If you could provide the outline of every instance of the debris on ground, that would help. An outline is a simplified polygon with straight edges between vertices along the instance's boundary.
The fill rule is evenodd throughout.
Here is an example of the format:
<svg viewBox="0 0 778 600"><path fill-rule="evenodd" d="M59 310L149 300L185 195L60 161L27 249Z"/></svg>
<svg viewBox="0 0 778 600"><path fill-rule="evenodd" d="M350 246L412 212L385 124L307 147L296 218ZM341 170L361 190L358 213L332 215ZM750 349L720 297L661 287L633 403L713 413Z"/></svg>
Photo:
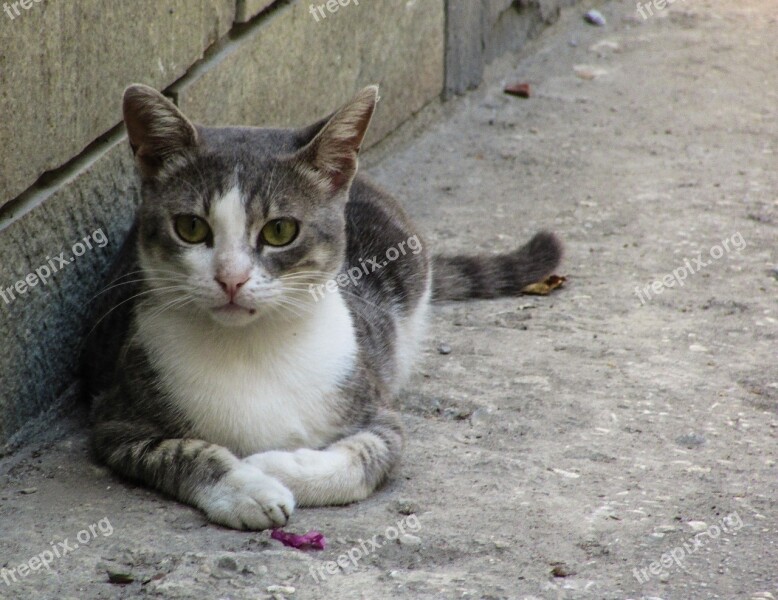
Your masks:
<svg viewBox="0 0 778 600"><path fill-rule="evenodd" d="M271 533L271 538L281 542L283 545L303 550L311 549L318 550L323 550L326 545L326 539L322 533L315 531L311 531L302 535L286 532L280 529L273 529Z"/></svg>
<svg viewBox="0 0 778 600"><path fill-rule="evenodd" d="M529 98L531 94L531 88L529 83L521 82L517 82L506 85L504 88L504 92L507 94L523 98Z"/></svg>
<svg viewBox="0 0 778 600"><path fill-rule="evenodd" d="M584 14L584 20L588 23L595 26L604 26L607 22L604 16L598 11L593 9Z"/></svg>
<svg viewBox="0 0 778 600"><path fill-rule="evenodd" d="M566 281L566 276L551 275L543 280L526 286L520 291L524 294L533 295L548 295L553 291L563 286Z"/></svg>

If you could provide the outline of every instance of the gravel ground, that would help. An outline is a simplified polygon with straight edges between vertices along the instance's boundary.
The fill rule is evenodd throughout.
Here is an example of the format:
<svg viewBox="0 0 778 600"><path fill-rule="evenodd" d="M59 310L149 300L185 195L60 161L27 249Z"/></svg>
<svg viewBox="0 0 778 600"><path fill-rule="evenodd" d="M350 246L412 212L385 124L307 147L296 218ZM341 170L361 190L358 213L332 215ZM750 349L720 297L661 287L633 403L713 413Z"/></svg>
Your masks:
<svg viewBox="0 0 778 600"><path fill-rule="evenodd" d="M368 501L346 507L298 510L288 529L323 531L330 543L322 553L286 549L263 533L235 532L208 525L198 512L115 478L89 459L82 416L77 410L42 433L39 442L0 459L0 567L41 566L34 557L55 549L63 556L8 585L0 576L0 598L160 598L223 599L294 598L749 599L778 598L778 393L777 342L778 126L778 12L772 0L679 0L643 21L631 1L604 3L605 28L584 24L580 8L570 12L520 56L505 57L492 66L482 89L425 112L367 158L367 172L400 197L438 250L488 253L510 249L541 228L556 230L566 242L565 287L552 295L438 306L416 377L401 398L410 437L404 463L393 481ZM532 84L529 100L503 95L502 85L519 80ZM132 584L109 583L107 572L130 574Z"/></svg>

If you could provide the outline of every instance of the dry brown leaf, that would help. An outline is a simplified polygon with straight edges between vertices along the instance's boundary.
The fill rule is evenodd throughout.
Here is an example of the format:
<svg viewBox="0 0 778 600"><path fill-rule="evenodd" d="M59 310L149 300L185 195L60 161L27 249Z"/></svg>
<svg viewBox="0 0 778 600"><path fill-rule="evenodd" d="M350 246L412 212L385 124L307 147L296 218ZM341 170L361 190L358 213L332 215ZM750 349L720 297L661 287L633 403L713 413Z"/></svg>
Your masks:
<svg viewBox="0 0 778 600"><path fill-rule="evenodd" d="M521 82L515 82L504 87L504 92L508 94L524 98L529 98L531 94L531 87L529 83Z"/></svg>
<svg viewBox="0 0 778 600"><path fill-rule="evenodd" d="M563 286L567 277L555 275L551 275L545 279L545 280L527 285L520 291L524 294L533 295L543 295L541 296L549 295L554 290Z"/></svg>

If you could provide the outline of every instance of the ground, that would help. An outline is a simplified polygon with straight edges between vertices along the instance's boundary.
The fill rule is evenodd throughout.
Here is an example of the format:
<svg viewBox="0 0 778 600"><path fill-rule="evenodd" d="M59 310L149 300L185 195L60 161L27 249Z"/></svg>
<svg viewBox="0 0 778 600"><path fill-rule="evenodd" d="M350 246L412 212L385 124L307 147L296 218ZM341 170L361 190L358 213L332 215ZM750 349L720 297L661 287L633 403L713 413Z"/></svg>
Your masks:
<svg viewBox="0 0 778 600"><path fill-rule="evenodd" d="M64 420L38 442L0 460L0 567L41 566L35 558L55 549L63 556L7 585L0 576L0 598L164 598L219 599L296 598L737 599L778 598L778 304L778 200L778 40L774 1L687 0L640 18L632 1L605 3L606 27L587 25L576 8L522 53L495 62L482 89L427 110L366 158L364 170L401 198L426 235L426 243L440 251L493 252L510 249L539 229L555 230L566 243L565 287L547 298L534 296L438 306L413 380L400 398L409 435L403 465L391 483L367 501L345 507L297 510L288 530L321 530L330 542L323 552L286 549L264 533L236 532L209 525L198 512L116 478L88 459L85 429L78 418ZM506 96L501 87L516 80L532 84L531 99ZM107 572L129 573L132 584L109 583Z"/></svg>

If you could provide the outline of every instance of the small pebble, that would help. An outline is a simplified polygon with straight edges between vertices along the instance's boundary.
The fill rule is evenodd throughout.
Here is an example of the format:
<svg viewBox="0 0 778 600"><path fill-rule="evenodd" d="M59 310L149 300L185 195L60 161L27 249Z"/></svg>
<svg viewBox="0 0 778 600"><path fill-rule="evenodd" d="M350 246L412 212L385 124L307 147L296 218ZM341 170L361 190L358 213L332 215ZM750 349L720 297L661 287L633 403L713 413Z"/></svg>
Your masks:
<svg viewBox="0 0 778 600"><path fill-rule="evenodd" d="M574 479L580 478L580 474L565 470L557 468L552 468L551 471L557 474L567 478Z"/></svg>
<svg viewBox="0 0 778 600"><path fill-rule="evenodd" d="M443 343L438 346L438 350L439 354L443 355L447 355L451 353L452 351L451 347L447 344Z"/></svg>
<svg viewBox="0 0 778 600"><path fill-rule="evenodd" d="M586 80L591 80L596 79L605 75L608 73L607 70L597 67L586 65L575 65L574 70L575 74L580 78Z"/></svg>
<svg viewBox="0 0 778 600"><path fill-rule="evenodd" d="M492 410L488 408L484 407L480 407L471 414L470 419L471 424L475 426L485 424L489 421Z"/></svg>
<svg viewBox="0 0 778 600"><path fill-rule="evenodd" d="M217 566L222 569L232 571L238 571L238 565L234 558L226 556L219 559L217 563Z"/></svg>
<svg viewBox="0 0 778 600"><path fill-rule="evenodd" d="M569 577L576 574L568 566L561 562L559 563L553 563L551 573L554 577L561 578Z"/></svg>
<svg viewBox="0 0 778 600"><path fill-rule="evenodd" d="M410 534L404 534L399 538L399 542L401 545L412 546L418 546L422 544L422 541L420 537Z"/></svg>
<svg viewBox="0 0 778 600"><path fill-rule="evenodd" d="M604 54L608 52L617 52L620 48L619 44L610 40L600 40L594 44L589 47L589 51L599 54Z"/></svg>
<svg viewBox="0 0 778 600"><path fill-rule="evenodd" d="M584 20L588 23L592 25L599 26L604 26L607 22L605 18L599 11L595 10L591 10L584 14Z"/></svg>
<svg viewBox="0 0 778 600"><path fill-rule="evenodd" d="M668 533L676 531L678 529L674 526L670 525L662 525L655 528L657 532L666 533Z"/></svg>
<svg viewBox="0 0 778 600"><path fill-rule="evenodd" d="M449 407L444 409L443 414L444 418L448 420L464 420L469 418L472 413L471 411L465 408L453 407Z"/></svg>
<svg viewBox="0 0 778 600"><path fill-rule="evenodd" d="M691 449L702 445L706 443L706 438L702 435L691 432L680 436L675 440L679 445L684 446Z"/></svg>
<svg viewBox="0 0 778 600"><path fill-rule="evenodd" d="M108 571L107 573L109 582L113 584L128 584L134 582L134 577L130 573L114 571Z"/></svg>
<svg viewBox="0 0 778 600"><path fill-rule="evenodd" d="M19 493L22 494L27 495L36 493L39 489L36 487L29 487L31 488L26 488L19 490Z"/></svg>
<svg viewBox="0 0 778 600"><path fill-rule="evenodd" d="M704 531L708 529L707 523L703 521L689 521L687 524L692 531L696 533Z"/></svg>
<svg viewBox="0 0 778 600"><path fill-rule="evenodd" d="M415 501L411 499L404 498L400 498L395 501L392 505L392 509L398 513L404 515L409 515L418 513L420 509L419 504Z"/></svg>
<svg viewBox="0 0 778 600"><path fill-rule="evenodd" d="M267 592L273 594L294 594L297 589L291 586L276 585L272 585L267 588Z"/></svg>

